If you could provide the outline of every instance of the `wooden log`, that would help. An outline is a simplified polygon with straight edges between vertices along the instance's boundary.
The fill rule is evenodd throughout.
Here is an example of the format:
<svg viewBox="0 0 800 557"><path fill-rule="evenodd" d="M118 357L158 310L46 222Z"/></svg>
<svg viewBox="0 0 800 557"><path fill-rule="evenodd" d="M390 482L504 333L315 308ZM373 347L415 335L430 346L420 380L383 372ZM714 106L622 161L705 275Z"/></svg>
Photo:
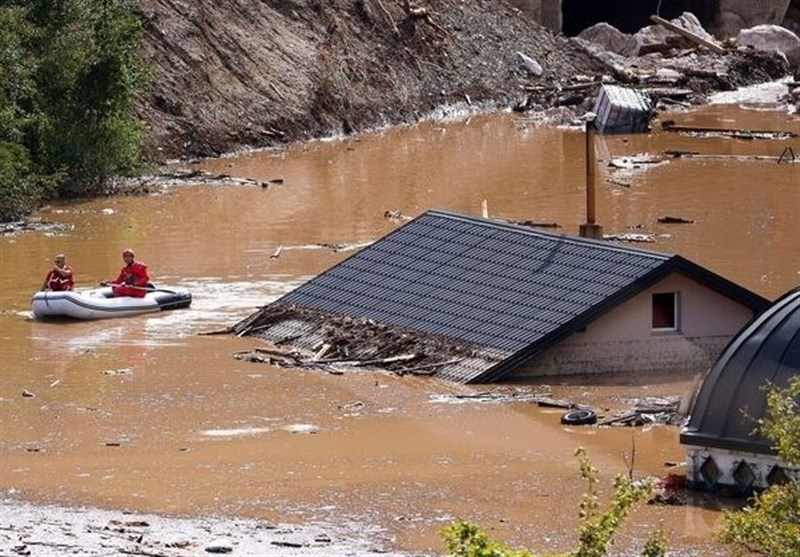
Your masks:
<svg viewBox="0 0 800 557"><path fill-rule="evenodd" d="M775 130L757 130L738 128L704 127L703 126L681 125L676 124L670 120L662 122L662 127L663 131L680 132L715 133L726 134L736 134L759 135L797 137L797 133L791 131Z"/></svg>
<svg viewBox="0 0 800 557"><path fill-rule="evenodd" d="M680 35L696 44L703 46L718 54L724 54L725 50L721 46L702 37L694 33L656 15L651 15L650 19L655 23L660 25L673 32Z"/></svg>

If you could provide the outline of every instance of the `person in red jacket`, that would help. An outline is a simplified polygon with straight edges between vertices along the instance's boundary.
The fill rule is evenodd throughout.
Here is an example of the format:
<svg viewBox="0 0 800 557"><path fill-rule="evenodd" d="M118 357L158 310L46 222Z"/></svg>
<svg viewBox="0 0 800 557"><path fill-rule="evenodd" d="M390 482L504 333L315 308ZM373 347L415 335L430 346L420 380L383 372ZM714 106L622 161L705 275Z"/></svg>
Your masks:
<svg viewBox="0 0 800 557"><path fill-rule="evenodd" d="M66 256L63 254L57 254L54 259L54 268L47 274L43 284L41 290L46 291L69 291L73 290L74 282L74 274L72 268L66 264Z"/></svg>
<svg viewBox="0 0 800 557"><path fill-rule="evenodd" d="M147 265L140 261L136 261L134 252L130 249L123 250L122 256L125 263L116 279L112 281L105 281L100 284L104 286L112 285L112 292L114 297L130 296L131 297L144 297L149 289L148 286L150 280L147 271Z"/></svg>

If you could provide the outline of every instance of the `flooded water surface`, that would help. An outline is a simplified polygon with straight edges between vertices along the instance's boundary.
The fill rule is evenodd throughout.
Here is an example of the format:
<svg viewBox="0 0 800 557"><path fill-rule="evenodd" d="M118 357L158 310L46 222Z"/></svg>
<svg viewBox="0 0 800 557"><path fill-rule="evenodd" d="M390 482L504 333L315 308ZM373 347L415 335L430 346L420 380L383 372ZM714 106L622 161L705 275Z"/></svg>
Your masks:
<svg viewBox="0 0 800 557"><path fill-rule="evenodd" d="M369 136L308 144L197 163L202 170L280 183L267 187L176 186L149 197L104 199L44 209L41 217L71 226L63 233L27 233L0 238L0 411L0 488L4 494L34 502L97 506L173 515L213 514L287 522L342 521L371 525L387 547L419 552L443 550L437 531L460 516L477 522L508 544L539 550L570 548L575 540L578 504L583 491L573 451L583 445L609 484L614 474L627 472L635 446L634 473L661 476L683 469L667 469L664 463L683 460L676 428L569 428L559 424L561 411L537 407L521 395L540 391L610 411L626 406L634 396L685 395L692 378L624 378L467 387L425 378L397 377L369 370L340 375L285 369L234 360L232 353L253 347L255 340L196 334L229 326L354 252L346 250L378 239L431 207L479 215L484 200L492 217L557 224L560 232L574 235L585 217L584 137L580 132L543 128L508 114L451 123L428 123ZM682 255L771 299L800 283L800 165L775 163L787 146L800 156L799 140L696 137L659 132L648 135L598 137L597 218L607 234L634 233L653 241L642 247ZM66 252L82 287L116 275L124 247L134 248L158 285L190 288L195 296L191 309L101 322L34 322L28 306L55 253ZM644 506L636 511L622 534L623 547L646 531L663 525L678 547L699 555L720 551L712 537L719 519L719 502L702 496L683 507ZM749 110L726 105L669 115L681 125L798 131L798 119L773 110ZM496 389L513 396L492 403L465 396ZM692 224L660 224L663 216L681 217Z"/></svg>

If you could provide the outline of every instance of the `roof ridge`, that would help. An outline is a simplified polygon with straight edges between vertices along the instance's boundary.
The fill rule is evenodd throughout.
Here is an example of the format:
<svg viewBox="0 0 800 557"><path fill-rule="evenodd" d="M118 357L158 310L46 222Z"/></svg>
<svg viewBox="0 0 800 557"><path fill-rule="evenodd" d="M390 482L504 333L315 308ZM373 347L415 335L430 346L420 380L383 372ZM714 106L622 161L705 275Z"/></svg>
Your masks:
<svg viewBox="0 0 800 557"><path fill-rule="evenodd" d="M589 245L611 251L636 254L666 261L676 256L673 254L659 252L626 246L611 244L606 241L587 238L566 234L543 231L496 219L479 217L438 209L429 209L419 216L429 215L438 216L456 220L466 220L477 224L499 228L508 229L525 234L547 238L559 238L571 243L579 245Z"/></svg>

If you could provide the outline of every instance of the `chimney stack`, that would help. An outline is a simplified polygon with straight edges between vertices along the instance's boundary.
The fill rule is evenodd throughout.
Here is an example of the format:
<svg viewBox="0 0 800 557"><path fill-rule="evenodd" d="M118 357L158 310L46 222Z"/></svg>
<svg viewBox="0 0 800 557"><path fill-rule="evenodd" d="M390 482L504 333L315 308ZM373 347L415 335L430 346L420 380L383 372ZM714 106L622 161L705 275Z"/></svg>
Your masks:
<svg viewBox="0 0 800 557"><path fill-rule="evenodd" d="M597 239L602 239L603 235L603 227L595 223L595 168L596 164L594 142L594 138L596 131L594 114L590 113L587 115L585 127L586 193L586 222L579 227L579 233L581 237Z"/></svg>

